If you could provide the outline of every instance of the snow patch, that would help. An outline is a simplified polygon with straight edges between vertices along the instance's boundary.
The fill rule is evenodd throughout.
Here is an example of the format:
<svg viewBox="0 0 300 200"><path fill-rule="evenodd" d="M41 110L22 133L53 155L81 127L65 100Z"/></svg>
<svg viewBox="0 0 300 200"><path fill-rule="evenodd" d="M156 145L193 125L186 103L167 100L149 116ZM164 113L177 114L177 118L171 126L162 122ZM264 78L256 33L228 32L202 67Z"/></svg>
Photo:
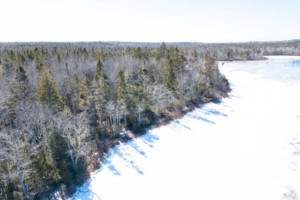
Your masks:
<svg viewBox="0 0 300 200"><path fill-rule="evenodd" d="M180 199L197 200L201 199L218 200L296 200L300 199L300 125L299 121L300 101L300 68L291 67L292 60L300 60L300 57L268 57L268 60L245 62L226 62L220 69L230 81L232 88L231 94L220 103L210 103L185 115L182 119L176 120L165 126L149 131L144 135L125 144L122 143L109 151L100 169L92 173L90 178L71 198L75 200L86 199L117 200L124 199L136 200L171 199Z"/></svg>

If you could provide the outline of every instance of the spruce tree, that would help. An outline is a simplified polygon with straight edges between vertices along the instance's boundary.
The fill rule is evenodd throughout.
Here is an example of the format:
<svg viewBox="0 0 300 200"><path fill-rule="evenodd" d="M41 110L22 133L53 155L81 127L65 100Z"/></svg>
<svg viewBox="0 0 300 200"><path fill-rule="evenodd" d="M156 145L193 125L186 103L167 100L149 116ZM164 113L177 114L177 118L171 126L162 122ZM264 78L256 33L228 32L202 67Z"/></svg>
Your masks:
<svg viewBox="0 0 300 200"><path fill-rule="evenodd" d="M40 71L43 69L44 63L44 59L39 53L38 55L36 51L36 54L34 58L34 64L37 70Z"/></svg>
<svg viewBox="0 0 300 200"><path fill-rule="evenodd" d="M156 57L157 61L158 60L167 56L169 52L168 53L168 49L165 43L163 42L158 49Z"/></svg>
<svg viewBox="0 0 300 200"><path fill-rule="evenodd" d="M28 82L28 81L25 70L24 69L22 66L18 66L16 69L16 77L15 77L18 82L22 82L24 83Z"/></svg>
<svg viewBox="0 0 300 200"><path fill-rule="evenodd" d="M57 86L53 78L51 73L46 69L44 68L42 71L42 73L38 84L35 96L38 101L44 102L52 106L57 110L61 110L63 105L62 98L62 97L59 93L59 91Z"/></svg>
<svg viewBox="0 0 300 200"><path fill-rule="evenodd" d="M110 95L110 90L108 87L108 82L107 77L105 72L104 67L101 61L99 59L96 66L96 71L95 71L91 86L90 87L90 93L92 98L94 99L96 108L98 111L101 110L102 104L104 104L108 99Z"/></svg>
<svg viewBox="0 0 300 200"><path fill-rule="evenodd" d="M178 84L177 82L175 69L173 61L171 60L169 56L164 60L161 65L161 69L163 74L163 82L166 88L171 91L175 94L177 92Z"/></svg>
<svg viewBox="0 0 300 200"><path fill-rule="evenodd" d="M29 92L29 83L28 78L24 69L21 65L17 64L17 65L15 68L15 78L12 82L11 87L12 93L13 93L15 98L18 99L23 99L27 97Z"/></svg>
<svg viewBox="0 0 300 200"><path fill-rule="evenodd" d="M101 61L99 60L98 59L96 66L96 70L94 76L94 80L99 81L100 77L101 78L103 74L103 65Z"/></svg>
<svg viewBox="0 0 300 200"><path fill-rule="evenodd" d="M104 66L100 60L99 59L96 66L96 70L94 74L93 80L94 84L98 85L103 91L104 89L104 92L107 92L108 82L106 74L104 68Z"/></svg>
<svg viewBox="0 0 300 200"><path fill-rule="evenodd" d="M196 49L197 48L195 48L192 53L192 57L193 61L198 61L198 53Z"/></svg>
<svg viewBox="0 0 300 200"><path fill-rule="evenodd" d="M118 100L120 100L124 99L126 90L126 88L125 75L123 70L120 70L117 75L117 86L118 96Z"/></svg>

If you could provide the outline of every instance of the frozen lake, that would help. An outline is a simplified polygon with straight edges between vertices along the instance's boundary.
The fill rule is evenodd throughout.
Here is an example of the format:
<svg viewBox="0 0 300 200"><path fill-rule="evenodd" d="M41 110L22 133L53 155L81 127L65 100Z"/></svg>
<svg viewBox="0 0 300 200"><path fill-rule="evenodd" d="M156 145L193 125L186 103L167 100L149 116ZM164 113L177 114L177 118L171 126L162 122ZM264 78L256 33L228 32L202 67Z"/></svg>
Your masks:
<svg viewBox="0 0 300 200"><path fill-rule="evenodd" d="M119 145L109 152L100 169L92 174L90 179L77 192L72 199L132 200L154 200L158 199L187 200L300 200L300 57L269 57L269 60L245 62L226 62L223 66L220 62L220 70L224 73L231 83L232 93L219 104L211 103L188 114L182 119L176 120L166 126L152 130L143 136L128 143Z"/></svg>

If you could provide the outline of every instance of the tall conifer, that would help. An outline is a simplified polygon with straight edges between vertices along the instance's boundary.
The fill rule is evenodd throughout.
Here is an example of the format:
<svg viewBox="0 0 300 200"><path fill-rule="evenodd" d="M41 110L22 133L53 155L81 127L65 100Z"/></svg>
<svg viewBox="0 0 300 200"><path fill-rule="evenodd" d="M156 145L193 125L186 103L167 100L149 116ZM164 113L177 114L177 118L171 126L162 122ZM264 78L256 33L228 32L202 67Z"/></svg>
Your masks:
<svg viewBox="0 0 300 200"><path fill-rule="evenodd" d="M42 73L37 87L36 94L36 99L40 101L44 102L52 106L56 109L58 110L62 109L63 102L62 101L62 97L59 93L58 87L57 86L53 78L51 73L46 69L44 68L42 71Z"/></svg>

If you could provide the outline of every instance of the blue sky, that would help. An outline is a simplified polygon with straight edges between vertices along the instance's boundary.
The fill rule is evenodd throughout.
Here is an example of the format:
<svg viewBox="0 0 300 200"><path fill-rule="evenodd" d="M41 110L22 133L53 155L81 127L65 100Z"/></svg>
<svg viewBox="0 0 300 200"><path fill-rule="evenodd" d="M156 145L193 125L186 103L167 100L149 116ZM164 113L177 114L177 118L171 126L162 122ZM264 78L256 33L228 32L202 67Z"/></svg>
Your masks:
<svg viewBox="0 0 300 200"><path fill-rule="evenodd" d="M300 19L300 1L292 0L207 0L93 0L0 0L0 41L120 41L173 42L177 41L217 42L270 41L296 39L300 38L300 28L298 20Z"/></svg>

